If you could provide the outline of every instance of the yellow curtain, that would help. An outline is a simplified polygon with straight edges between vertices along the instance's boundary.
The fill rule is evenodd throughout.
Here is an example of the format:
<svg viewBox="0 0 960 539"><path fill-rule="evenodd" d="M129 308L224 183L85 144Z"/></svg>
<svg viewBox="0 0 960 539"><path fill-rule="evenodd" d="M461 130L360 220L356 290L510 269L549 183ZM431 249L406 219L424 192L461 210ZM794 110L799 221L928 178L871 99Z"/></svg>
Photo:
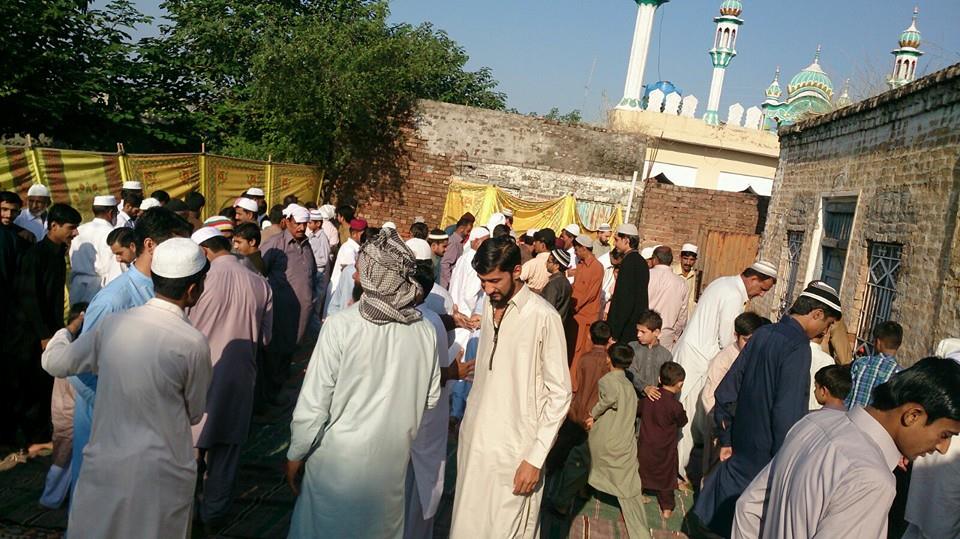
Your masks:
<svg viewBox="0 0 960 539"><path fill-rule="evenodd" d="M577 200L570 194L560 198L543 201L529 201L514 196L492 185L470 183L459 181L452 181L449 187L441 222L443 227L455 224L462 214L469 212L475 216L478 224L485 224L492 214L508 208L514 211L514 227L518 234L532 228L540 229L549 228L558 231L569 224L577 223L585 234L595 235L596 228L601 223L609 223L614 230L623 222L622 208L618 205L612 207Z"/></svg>

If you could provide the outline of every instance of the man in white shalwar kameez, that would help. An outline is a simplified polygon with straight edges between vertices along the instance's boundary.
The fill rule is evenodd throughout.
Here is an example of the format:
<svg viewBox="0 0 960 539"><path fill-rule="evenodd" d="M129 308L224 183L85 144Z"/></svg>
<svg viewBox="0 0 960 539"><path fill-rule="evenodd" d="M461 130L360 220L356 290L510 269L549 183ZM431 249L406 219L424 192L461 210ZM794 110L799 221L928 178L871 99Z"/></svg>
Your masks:
<svg viewBox="0 0 960 539"><path fill-rule="evenodd" d="M443 493L450 411L450 391L445 382L447 372L452 362L446 329L440 315L427 306L426 298L434 286L432 267L432 253L429 245L424 239L412 238L405 243L413 252L417 261L417 280L424 292L423 300L417 308L426 320L432 324L436 333L439 366L441 370L441 397L437 406L424 412L418 433L411 446L410 461L406 481L404 539L430 539L433 535L433 522Z"/></svg>
<svg viewBox="0 0 960 539"><path fill-rule="evenodd" d="M69 290L71 303L90 302L98 291L124 272L106 239L114 229L117 212L116 207L116 199L111 195L95 196L93 206L94 219L79 226L77 230L78 234L71 243L69 252L71 267Z"/></svg>
<svg viewBox="0 0 960 539"><path fill-rule="evenodd" d="M699 402L701 393L705 383L709 361L723 349L735 343L734 320L743 313L747 302L752 298L762 296L776 283L777 269L768 262L759 261L743 271L740 275L721 277L710 283L701 296L694 311L673 351L674 360L684 368L686 376L681 396L681 402L690 420L684 427L678 444L679 458L679 474L688 479L687 463L691 462L690 455L696 443L704 443L699 438L703 430L702 423L705 419L703 409ZM700 477L694 473L694 480Z"/></svg>
<svg viewBox="0 0 960 539"><path fill-rule="evenodd" d="M473 265L479 275L489 300L484 305L474 383L460 432L456 491L450 537L454 539L537 537L539 532L539 512L543 486L542 467L568 409L572 397L563 325L559 315L552 306L521 282L520 248L508 237L485 240L475 255Z"/></svg>
<svg viewBox="0 0 960 539"><path fill-rule="evenodd" d="M99 375L92 432L84 453L84 462L72 500L67 533L74 538L185 538L191 536L191 517L197 472L190 427L201 419L212 374L210 350L205 337L191 325L183 309L195 304L203 292L203 280L209 266L200 248L187 238L172 238L160 244L153 252L151 271L156 297L139 307L110 316L74 341L68 329L61 330L52 338L42 357L43 368L56 378L90 372Z"/></svg>
<svg viewBox="0 0 960 539"><path fill-rule="evenodd" d="M293 416L287 467L287 479L298 496L288 537L402 538L404 525L404 492L411 445L418 432L424 411L436 406L441 395L436 330L414 307L422 289L414 280L415 260L394 229L385 229L362 247L357 267L364 292L357 304L326 319L312 355ZM300 470L305 472L298 488Z"/></svg>
<svg viewBox="0 0 960 539"><path fill-rule="evenodd" d="M489 230L484 227L476 227L471 230L465 250L455 265L451 275L449 292L454 302L454 313L469 318L474 310L478 296L481 290L480 280L472 266L472 261L480 244L491 235Z"/></svg>

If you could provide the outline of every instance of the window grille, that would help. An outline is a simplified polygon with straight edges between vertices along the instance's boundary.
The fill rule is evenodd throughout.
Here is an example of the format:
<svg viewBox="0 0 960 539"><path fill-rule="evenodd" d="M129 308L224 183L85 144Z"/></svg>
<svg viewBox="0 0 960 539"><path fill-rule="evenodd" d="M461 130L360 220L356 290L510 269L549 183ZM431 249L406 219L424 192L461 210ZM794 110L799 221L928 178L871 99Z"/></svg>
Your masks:
<svg viewBox="0 0 960 539"><path fill-rule="evenodd" d="M890 243L872 242L870 248L869 274L865 297L861 311L857 335L858 349L862 346L868 354L873 354L873 331L876 325L891 318L892 307L897 295L897 282L899 271L901 267L902 245Z"/></svg>
<svg viewBox="0 0 960 539"><path fill-rule="evenodd" d="M801 253L803 244L804 234L802 231L787 231L788 262L787 289L781 300L780 307L780 313L781 317L786 313L794 300L794 295L800 262Z"/></svg>

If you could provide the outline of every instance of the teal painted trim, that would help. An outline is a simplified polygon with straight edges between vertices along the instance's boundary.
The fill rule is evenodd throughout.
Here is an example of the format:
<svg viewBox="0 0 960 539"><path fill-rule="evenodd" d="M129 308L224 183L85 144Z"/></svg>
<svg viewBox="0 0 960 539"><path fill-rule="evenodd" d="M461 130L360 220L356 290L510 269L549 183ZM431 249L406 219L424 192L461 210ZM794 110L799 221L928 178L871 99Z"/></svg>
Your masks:
<svg viewBox="0 0 960 539"><path fill-rule="evenodd" d="M712 49L709 53L711 58L713 67L718 68L727 68L732 60L736 55L736 52L730 49Z"/></svg>
<svg viewBox="0 0 960 539"><path fill-rule="evenodd" d="M623 97L616 107L622 109L627 109L642 110L642 102L640 99Z"/></svg>
<svg viewBox="0 0 960 539"><path fill-rule="evenodd" d="M916 58L922 57L923 52L918 50L910 50L898 49L891 52L891 54L896 55L910 56Z"/></svg>
<svg viewBox="0 0 960 539"><path fill-rule="evenodd" d="M719 125L719 116L718 111L713 111L709 110L705 112L703 117L703 121L709 125Z"/></svg>
<svg viewBox="0 0 960 539"><path fill-rule="evenodd" d="M669 2L669 0L634 0L638 6L643 5L651 5L655 7L658 7L663 4Z"/></svg>
<svg viewBox="0 0 960 539"><path fill-rule="evenodd" d="M713 20L715 23L728 22L733 23L739 26L744 24L744 20L738 17L726 15L721 15L714 18Z"/></svg>

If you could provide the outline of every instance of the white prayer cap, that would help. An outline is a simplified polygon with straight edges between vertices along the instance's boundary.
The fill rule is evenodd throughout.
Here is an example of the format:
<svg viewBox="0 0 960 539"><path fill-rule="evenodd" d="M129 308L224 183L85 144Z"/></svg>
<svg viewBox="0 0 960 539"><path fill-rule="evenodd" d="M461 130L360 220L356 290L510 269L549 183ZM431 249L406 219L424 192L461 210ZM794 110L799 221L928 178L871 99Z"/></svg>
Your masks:
<svg viewBox="0 0 960 539"><path fill-rule="evenodd" d="M144 199L143 200L138 208L142 211L145 211L151 208L161 206L160 201L152 197L149 197Z"/></svg>
<svg viewBox="0 0 960 539"><path fill-rule="evenodd" d="M137 181L127 181L122 183L122 190L142 190L142 186L141 182Z"/></svg>
<svg viewBox="0 0 960 539"><path fill-rule="evenodd" d="M493 213L488 221L486 228L492 231L497 226L501 224L506 224L506 220L505 216L501 213Z"/></svg>
<svg viewBox="0 0 960 539"><path fill-rule="evenodd" d="M422 216L418 216L414 218L414 223L426 223L425 218Z"/></svg>
<svg viewBox="0 0 960 539"><path fill-rule="evenodd" d="M941 357L950 357L960 359L960 357L955 356L960 352L960 338L945 338L940 341L936 350L935 355Z"/></svg>
<svg viewBox="0 0 960 539"><path fill-rule="evenodd" d="M625 223L620 225L617 229L617 234L639 237L639 232L636 226L630 223Z"/></svg>
<svg viewBox="0 0 960 539"><path fill-rule="evenodd" d="M681 253L688 252L697 255L699 251L699 247L691 243L685 243L681 248Z"/></svg>
<svg viewBox="0 0 960 539"><path fill-rule="evenodd" d="M575 243L581 246L592 250L594 243L593 239L589 235L580 234L575 239Z"/></svg>
<svg viewBox="0 0 960 539"><path fill-rule="evenodd" d="M432 251L427 241L419 238L411 238L405 242L407 246L414 254L416 260L432 260Z"/></svg>
<svg viewBox="0 0 960 539"><path fill-rule="evenodd" d="M612 230L610 224L608 223L600 223L597 228L598 233L599 232L609 232Z"/></svg>
<svg viewBox="0 0 960 539"><path fill-rule="evenodd" d="M647 260L653 257L654 253L655 247L651 246L652 247L647 247L642 249L640 253L642 258L646 260Z"/></svg>
<svg viewBox="0 0 960 539"><path fill-rule="evenodd" d="M481 226L479 227L474 227L471 231L469 236L468 241L473 241L477 239L489 237L491 232L486 228Z"/></svg>
<svg viewBox="0 0 960 539"><path fill-rule="evenodd" d="M303 207L298 205L292 208L287 207L290 211L288 217L293 219L294 223L307 223L310 219L310 211Z"/></svg>
<svg viewBox="0 0 960 539"><path fill-rule="evenodd" d="M580 235L581 231L580 227L577 224L573 223L564 227L563 231L564 231L575 237Z"/></svg>
<svg viewBox="0 0 960 539"><path fill-rule="evenodd" d="M540 229L535 228L531 228L526 231L525 235L532 238L539 230Z"/></svg>
<svg viewBox="0 0 960 539"><path fill-rule="evenodd" d="M27 196L34 197L50 197L50 192L49 188L42 184L36 183L32 184L28 191Z"/></svg>
<svg viewBox="0 0 960 539"><path fill-rule="evenodd" d="M322 212L319 210L310 210L309 212L311 221L322 221L324 218Z"/></svg>
<svg viewBox="0 0 960 539"><path fill-rule="evenodd" d="M834 288L822 281L811 281L801 293L800 296L812 298L834 309L839 312L843 312L840 305L840 300L837 292Z"/></svg>
<svg viewBox="0 0 960 539"><path fill-rule="evenodd" d="M514 214L513 210L509 208L504 208L501 213L505 216L505 217L510 218L514 216Z"/></svg>
<svg viewBox="0 0 960 539"><path fill-rule="evenodd" d="M201 271L207 264L207 260L202 250L192 239L176 237L162 242L153 252L151 264L151 272L161 277L168 278L183 278L195 275Z"/></svg>
<svg viewBox="0 0 960 539"><path fill-rule="evenodd" d="M326 220L332 220L335 216L335 212L330 206L324 205L326 206L322 206L317 210L322 218Z"/></svg>
<svg viewBox="0 0 960 539"><path fill-rule="evenodd" d="M295 208L302 208L304 207L296 203L292 203L288 205L282 210L282 215L285 217L290 217L292 213Z"/></svg>
<svg viewBox="0 0 960 539"><path fill-rule="evenodd" d="M447 240L449 239L449 235L445 233L441 232L442 233L434 234L432 233L428 235L428 240L439 241Z"/></svg>
<svg viewBox="0 0 960 539"><path fill-rule="evenodd" d="M248 188L245 194L246 196L250 196L265 197L265 192L260 188L256 187Z"/></svg>
<svg viewBox="0 0 960 539"><path fill-rule="evenodd" d="M391 221L388 221L383 223L381 228L385 229L389 229L396 230L397 228L395 223Z"/></svg>
<svg viewBox="0 0 960 539"><path fill-rule="evenodd" d="M243 197L239 197L234 203L234 207L238 207L248 211L254 213L258 212L258 206L257 202L251 199Z"/></svg>
<svg viewBox="0 0 960 539"><path fill-rule="evenodd" d="M212 226L202 226L193 233L190 238L193 242L199 245L208 240L214 237L223 237L222 231Z"/></svg>
<svg viewBox="0 0 960 539"><path fill-rule="evenodd" d="M93 206L101 207L116 206L117 204L116 198L112 195L101 195L94 197Z"/></svg>
<svg viewBox="0 0 960 539"><path fill-rule="evenodd" d="M272 226L272 224L268 219L264 219L261 224L262 231Z"/></svg>
<svg viewBox="0 0 960 539"><path fill-rule="evenodd" d="M760 260L751 265L750 268L757 272L775 279L778 277L777 268L771 263L766 261Z"/></svg>

